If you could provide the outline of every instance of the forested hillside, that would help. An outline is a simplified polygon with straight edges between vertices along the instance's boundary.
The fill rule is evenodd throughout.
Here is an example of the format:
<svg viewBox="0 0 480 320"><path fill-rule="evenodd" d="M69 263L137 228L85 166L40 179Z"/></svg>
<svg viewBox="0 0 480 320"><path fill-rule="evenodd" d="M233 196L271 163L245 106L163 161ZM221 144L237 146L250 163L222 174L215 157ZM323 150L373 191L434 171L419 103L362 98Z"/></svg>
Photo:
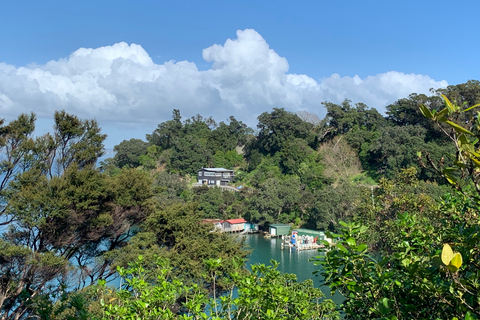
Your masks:
<svg viewBox="0 0 480 320"><path fill-rule="evenodd" d="M387 106L385 116L361 103L353 105L348 99L339 105L327 102L323 103L327 113L323 120L314 114L303 112L296 114L279 108L260 114L256 128L250 128L232 116L225 122L216 123L214 119L199 115L186 119L182 119L180 110L173 110L172 119L159 124L154 132L146 134L146 141L136 139L126 140L115 147L115 157L102 163L101 168L114 176L121 168L139 168L152 174L166 201L195 201L206 218L235 218L242 217L252 222L263 224L277 222L291 223L317 229L335 229L339 220L350 218L362 194L377 186L380 178L394 179L402 169L414 167L417 172L417 177L433 197L439 197L444 191L445 179L436 173L430 162L441 162L448 166L452 160L446 155L454 153L454 148L440 127L428 121L419 110L418 105L423 104L434 110L444 105L440 93L461 104L473 105L478 99L480 91L478 80L438 90L430 96L414 94ZM198 170L204 167L222 167L235 170L234 186L243 186L240 193L226 193L214 188L191 188Z"/></svg>
<svg viewBox="0 0 480 320"><path fill-rule="evenodd" d="M223 122L201 116L183 119L180 110L173 110L172 119L161 123L143 139L126 140L115 147L116 156L99 163L105 137L95 120L82 120L63 111L56 112L54 132L35 137L35 115L20 115L17 120L0 124L0 147L2 152L0 188L0 319L206 319L338 319L340 309L347 318L372 319L475 318L480 307L479 235L480 169L478 104L480 100L480 81L472 81L432 92L431 96L413 94L388 106L385 115L360 103L355 105L346 99L341 105L325 102L326 116L323 120L307 112L293 113L279 108L260 114L256 128L251 128L232 117ZM244 268L248 251L239 239L215 231L212 225L200 222L206 218L240 218L265 226L277 222L327 231L338 241L326 254L318 257L326 284L345 295L346 303L340 307L327 300L311 281L298 283L294 275L282 274L273 266L255 266L250 273ZM195 185L197 171L203 167L234 169L236 192ZM108 288L107 283L120 275L124 285L118 289ZM238 290L239 298L224 293ZM222 293L221 308L217 304Z"/></svg>

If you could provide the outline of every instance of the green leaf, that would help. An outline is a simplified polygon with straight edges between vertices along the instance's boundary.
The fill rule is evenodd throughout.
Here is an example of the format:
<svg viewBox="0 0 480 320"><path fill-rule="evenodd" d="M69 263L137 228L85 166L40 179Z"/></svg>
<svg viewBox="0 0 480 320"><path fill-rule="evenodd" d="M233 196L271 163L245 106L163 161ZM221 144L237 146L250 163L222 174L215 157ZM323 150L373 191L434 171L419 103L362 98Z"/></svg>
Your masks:
<svg viewBox="0 0 480 320"><path fill-rule="evenodd" d="M388 298L384 298L382 299L381 299L378 306L379 306L379 309L382 315L389 313L390 309L389 304L389 300Z"/></svg>
<svg viewBox="0 0 480 320"><path fill-rule="evenodd" d="M446 108L443 109L436 114L436 120L442 122L443 122L447 121L447 117L446 117L448 113L448 109Z"/></svg>
<svg viewBox="0 0 480 320"><path fill-rule="evenodd" d="M432 266L436 268L439 268L441 264L442 266L442 261L440 257L440 256L437 255L433 257L432 262Z"/></svg>
<svg viewBox="0 0 480 320"><path fill-rule="evenodd" d="M419 107L420 110L422 114L426 117L430 119L433 119L434 117L430 110L425 106L422 103Z"/></svg>
<svg viewBox="0 0 480 320"><path fill-rule="evenodd" d="M452 127L453 127L456 132L457 130L457 133L461 133L473 135L473 133L459 125L451 121L445 121L445 123L446 123Z"/></svg>
<svg viewBox="0 0 480 320"><path fill-rule="evenodd" d="M407 258L403 258L401 262L404 267L408 267L411 261L409 261L411 260Z"/></svg>
<svg viewBox="0 0 480 320"><path fill-rule="evenodd" d="M452 265L448 264L450 265L447 265L447 269L451 272L453 273L457 272L458 268L456 266Z"/></svg>
<svg viewBox="0 0 480 320"><path fill-rule="evenodd" d="M354 238L350 237L347 239L346 240L347 244L351 246L355 246L356 244L356 242Z"/></svg>
<svg viewBox="0 0 480 320"><path fill-rule="evenodd" d="M368 227L364 225L362 225L359 230L360 235L361 234L367 231L368 229Z"/></svg>
<svg viewBox="0 0 480 320"><path fill-rule="evenodd" d="M348 253L348 250L341 244L339 243L336 245L338 249L346 253Z"/></svg>
<svg viewBox="0 0 480 320"><path fill-rule="evenodd" d="M359 252L365 251L368 247L366 244L361 244L356 247L356 251Z"/></svg>

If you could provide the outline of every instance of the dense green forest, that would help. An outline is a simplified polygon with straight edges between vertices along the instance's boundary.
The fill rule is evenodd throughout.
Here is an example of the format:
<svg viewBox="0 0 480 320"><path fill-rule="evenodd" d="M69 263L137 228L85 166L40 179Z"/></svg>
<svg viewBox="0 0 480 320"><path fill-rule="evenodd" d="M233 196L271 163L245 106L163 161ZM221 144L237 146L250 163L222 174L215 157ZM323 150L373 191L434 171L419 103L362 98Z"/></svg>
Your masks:
<svg viewBox="0 0 480 320"><path fill-rule="evenodd" d="M337 319L341 316L356 319L474 319L480 311L480 222L478 215L480 196L480 166L478 104L480 100L480 81L473 81L437 90L429 96L415 93L388 106L385 116L365 105L346 100L341 104L323 103L326 113L324 118L305 112L294 113L278 108L262 113L254 129L232 117L221 123L199 115L183 120L180 110L173 110L172 119L161 123L144 141L139 139L125 140L114 148L115 156L98 163L104 153L103 142L105 138L95 120L82 120L63 111L55 112L53 133L35 137L35 114L22 115L12 122L0 124L1 171L0 182L0 319ZM317 258L320 272L331 289L340 291L346 299L342 306L336 306L308 281L299 283L294 275L280 273L275 266L254 266L250 272L244 267L248 252L241 241L200 222L206 218L239 218L257 223L263 228L275 222L328 231L338 242ZM219 188L194 187L197 171L203 167L222 167L235 170L234 186L241 186L238 192L223 191ZM123 282L122 289L109 287L108 282L120 276ZM230 293L237 289L238 298Z"/></svg>

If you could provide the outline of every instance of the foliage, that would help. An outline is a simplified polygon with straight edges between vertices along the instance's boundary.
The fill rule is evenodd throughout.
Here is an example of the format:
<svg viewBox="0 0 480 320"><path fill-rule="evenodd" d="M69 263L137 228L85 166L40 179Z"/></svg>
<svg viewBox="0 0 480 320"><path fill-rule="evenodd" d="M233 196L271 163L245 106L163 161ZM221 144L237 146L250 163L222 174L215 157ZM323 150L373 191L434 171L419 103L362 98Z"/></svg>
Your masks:
<svg viewBox="0 0 480 320"><path fill-rule="evenodd" d="M157 199L158 203L168 205L172 202L176 202L180 201L187 191L187 181L183 177L176 173L170 173L164 170L155 175L154 179L155 197Z"/></svg>
<svg viewBox="0 0 480 320"><path fill-rule="evenodd" d="M237 211L238 203L238 198L236 197L236 193L230 192L226 192L219 188L214 188L203 187L199 188L196 188L195 193L194 200L198 205L199 210L203 211L203 218L209 218L226 219L233 218L239 218L241 213Z"/></svg>
<svg viewBox="0 0 480 320"><path fill-rule="evenodd" d="M280 220L285 217L288 221L293 215L293 219L297 211L297 206L301 195L300 190L301 188L299 179L294 177L290 177L282 181L276 178L269 178L259 185L259 189L249 199L245 216L249 221L256 222L260 221L265 222L272 222Z"/></svg>
<svg viewBox="0 0 480 320"><path fill-rule="evenodd" d="M172 150L169 155L168 168L172 171L179 172L183 174L195 174L199 168L215 165L216 166L234 167L242 163L243 157L236 152L236 148L245 145L247 138L253 131L240 121L231 116L228 124L221 122L218 126L212 118L203 118L200 114L181 122L180 111L175 109L171 120L159 124L157 129L151 134L147 135L147 139L150 144L158 147L162 150ZM151 150L150 153L159 154L159 150ZM143 157L143 161L148 160ZM151 156L151 159L156 159ZM148 163L152 164L151 160Z"/></svg>
<svg viewBox="0 0 480 320"><path fill-rule="evenodd" d="M113 260L114 265L125 267L140 254L151 257L156 254L160 257L169 259L173 269L174 274L187 283L196 283L201 287L210 288L210 280L205 278L206 268L202 261L212 258L220 258L224 261L220 270L226 274L232 269L234 257L244 258L248 253L243 247L243 242L225 233L214 232L214 226L206 223L201 223L203 212L199 210L196 203L173 203L163 208L159 208L146 219L145 223L139 226L138 231L131 239L128 245L111 253L108 257ZM222 280L221 278L218 290L222 290Z"/></svg>
<svg viewBox="0 0 480 320"><path fill-rule="evenodd" d="M140 255L137 260L129 264L128 268L119 267L118 272L120 276L125 282L120 290L114 291L107 289L105 281L100 281L98 289L101 308L101 314L93 318L101 320L128 319L134 320L173 319L193 319L198 317L193 317L186 314L182 316L178 315L182 309L187 307L196 313L199 317L206 318L205 313L201 312L203 306L208 300L204 293L198 291L195 285L187 286L178 279L172 276L172 267L168 265L168 260L156 259L154 269L145 270L143 256ZM181 304L177 303L183 296L187 300Z"/></svg>
<svg viewBox="0 0 480 320"><path fill-rule="evenodd" d="M295 114L286 111L283 109L275 108L271 113L265 112L258 117L258 126L259 131L256 144L259 150L263 153L272 155L279 151L281 151L285 143L290 139L299 138L304 139L308 138L310 130L313 126L311 124L302 120Z"/></svg>
<svg viewBox="0 0 480 320"><path fill-rule="evenodd" d="M321 273L332 290L339 290L346 298L343 308L349 319L362 317L389 319L418 318L475 319L480 315L480 267L478 263L480 252L478 247L480 224L477 213L479 202L479 186L477 146L478 140L477 119L467 114L480 105L459 106L444 96L445 108L431 110L423 104L419 110L425 117L434 121L438 127L453 143L457 151L452 157L455 165L446 168L443 162L435 162L427 153L427 159L432 167L443 175L458 192L449 194L437 203L430 197L417 191L421 184L415 177L415 168L404 171L394 183L383 179L370 205L365 202L357 219L369 226L358 223L342 223L343 227L341 234L329 234L338 240L335 244L325 243L328 249L324 258L319 257L317 262L323 266ZM375 251L371 253L367 244L361 240L369 239Z"/></svg>
<svg viewBox="0 0 480 320"><path fill-rule="evenodd" d="M195 174L200 168L209 167L209 165L213 160L211 152L203 141L199 138L193 135L189 135L184 138L179 139L174 148L170 158L170 163L172 167L177 169L180 172L184 174Z"/></svg>
<svg viewBox="0 0 480 320"><path fill-rule="evenodd" d="M115 152L114 161L119 168L122 168L126 166L134 168L139 166L141 163L141 157L147 154L148 143L143 141L139 139L132 139L128 140L123 140L120 144L115 146L114 149Z"/></svg>
<svg viewBox="0 0 480 320"><path fill-rule="evenodd" d="M152 145L147 147L146 154L140 156L139 159L139 163L144 169L148 170L152 170L157 168L157 163L161 153L161 149L157 146L156 145Z"/></svg>
<svg viewBox="0 0 480 320"><path fill-rule="evenodd" d="M334 231L338 226L338 221L342 220L347 221L352 218L356 209L359 198L361 187L356 186L345 180L340 180L336 186L331 186L317 191L313 194L314 199L309 209L309 221L308 226L315 229L324 230L329 230Z"/></svg>
<svg viewBox="0 0 480 320"><path fill-rule="evenodd" d="M187 285L173 275L172 269L167 260L157 258L155 268L148 270L143 267L144 259L140 257L127 268L119 268L119 272L125 282L121 290L110 290L105 286L105 282L101 282L98 291L100 295L101 310L100 315L94 318L101 320L133 319L272 319L339 319L338 314L334 310L335 306L331 300L322 300L323 296L319 288L314 288L311 280L298 283L295 275L282 273L277 270L278 263L272 261L273 266L253 265L251 273L245 273L240 267L244 263L240 260L236 269L230 273L231 280L229 284L231 288L230 293L219 298L214 297L210 299L194 285ZM204 262L210 267L208 273L215 279L217 270L223 261L219 259L209 259ZM234 288L238 294L234 298Z"/></svg>
<svg viewBox="0 0 480 320"><path fill-rule="evenodd" d="M105 135L101 134L95 121L81 120L60 110L55 113L54 133L33 138L35 115L24 115L0 128L2 156L0 168L2 177L0 189L2 208L0 214L2 229L0 252L0 309L6 319L18 319L32 316L35 312L36 299L42 296L58 296L62 286L81 287L101 277L108 276L111 272L107 261L92 266L93 261L102 256L104 252L122 245L128 237L129 227L145 218L151 207L151 182L148 176L132 170L123 170L114 178L95 169L95 162L103 153L103 142ZM73 284L69 277L73 274L75 278ZM51 282L60 284L51 287Z"/></svg>
<svg viewBox="0 0 480 320"><path fill-rule="evenodd" d="M391 253L393 249L392 244L392 233L396 232L396 228L395 221L399 215L406 212L411 213L416 213L427 221L429 225L438 226L439 222L436 203L444 193L449 191L449 188L422 181L417 178L417 173L416 169L412 167L401 171L397 178L393 180L381 179L378 186L363 189L363 193L359 198L355 211L354 220L365 225L369 226L370 230L368 234L368 238L362 239L368 243L371 247L382 252L387 252Z"/></svg>
<svg viewBox="0 0 480 320"><path fill-rule="evenodd" d="M243 164L243 155L237 153L234 149L225 152L220 150L216 152L213 156L213 166L217 168L221 167L224 168L228 169L232 169L239 166Z"/></svg>
<svg viewBox="0 0 480 320"><path fill-rule="evenodd" d="M453 319L453 317L474 319L480 306L479 291L480 287L475 279L479 275L470 273L468 269L458 270L459 263L454 267L438 265L438 255L442 250L442 234L415 214L403 213L395 222L398 238L393 247L393 254L383 256L381 252L376 254L370 252L366 244L358 242L358 238L369 229L365 226L354 223L343 223L342 233L329 235L338 239L334 246L326 242L327 250L326 255L317 257L317 263L322 265L321 274L333 292L339 290L346 299L342 307L349 319Z"/></svg>
<svg viewBox="0 0 480 320"><path fill-rule="evenodd" d="M327 178L331 179L334 186L338 184L341 180L346 180L350 177L360 174L362 169L358 156L354 149L350 146L344 138L344 136L337 136L331 140L322 144L319 149L322 155L325 168L324 174Z"/></svg>

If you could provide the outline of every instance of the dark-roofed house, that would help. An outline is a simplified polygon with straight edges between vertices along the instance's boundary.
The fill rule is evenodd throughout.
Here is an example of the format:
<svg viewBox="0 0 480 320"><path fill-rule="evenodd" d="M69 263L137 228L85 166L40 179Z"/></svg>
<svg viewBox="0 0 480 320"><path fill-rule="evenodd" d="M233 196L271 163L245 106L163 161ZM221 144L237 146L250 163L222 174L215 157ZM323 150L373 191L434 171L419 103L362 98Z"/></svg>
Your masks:
<svg viewBox="0 0 480 320"><path fill-rule="evenodd" d="M233 181L234 171L229 169L221 168L203 168L198 170L197 179L198 183L206 185L226 186Z"/></svg>

